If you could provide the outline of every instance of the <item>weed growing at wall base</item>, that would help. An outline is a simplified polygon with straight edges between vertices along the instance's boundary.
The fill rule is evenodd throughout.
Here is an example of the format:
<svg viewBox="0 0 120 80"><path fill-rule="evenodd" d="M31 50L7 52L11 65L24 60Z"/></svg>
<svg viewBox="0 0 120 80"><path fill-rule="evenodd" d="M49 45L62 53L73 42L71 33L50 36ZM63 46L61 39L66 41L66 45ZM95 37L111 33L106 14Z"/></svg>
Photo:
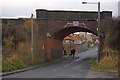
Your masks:
<svg viewBox="0 0 120 80"><path fill-rule="evenodd" d="M6 63L3 63L2 68L3 66L2 71L5 72L12 71L13 70L22 69L28 67L23 61L17 60L12 64L8 63L10 64Z"/></svg>

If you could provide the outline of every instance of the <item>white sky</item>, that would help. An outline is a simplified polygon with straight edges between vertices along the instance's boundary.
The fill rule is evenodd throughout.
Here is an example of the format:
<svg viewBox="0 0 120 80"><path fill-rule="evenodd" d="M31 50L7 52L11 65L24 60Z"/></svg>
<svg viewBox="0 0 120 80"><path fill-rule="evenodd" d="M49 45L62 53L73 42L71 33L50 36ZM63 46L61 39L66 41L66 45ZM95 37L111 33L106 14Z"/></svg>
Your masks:
<svg viewBox="0 0 120 80"><path fill-rule="evenodd" d="M83 6L82 1L94 2L96 2L100 1L101 3L101 11L106 10L114 11L113 12L113 16L117 16L118 14L118 1L120 0L104 0L104 3L103 0L0 0L0 17L30 17L31 13L32 13L36 14L35 10L37 9L41 9L56 10L67 10L82 11L88 11L86 10L93 11L97 11L97 4L84 4Z"/></svg>

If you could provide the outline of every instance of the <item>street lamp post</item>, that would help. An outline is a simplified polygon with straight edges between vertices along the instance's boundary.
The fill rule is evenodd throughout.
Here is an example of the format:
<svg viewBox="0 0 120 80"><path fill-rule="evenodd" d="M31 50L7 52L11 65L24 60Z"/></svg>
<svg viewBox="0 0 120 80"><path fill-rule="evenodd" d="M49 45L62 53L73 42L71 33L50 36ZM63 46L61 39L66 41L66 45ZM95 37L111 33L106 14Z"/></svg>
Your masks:
<svg viewBox="0 0 120 80"><path fill-rule="evenodd" d="M34 47L33 38L33 14L31 14L31 62L33 66L33 45Z"/></svg>
<svg viewBox="0 0 120 80"><path fill-rule="evenodd" d="M98 33L98 37L100 40L100 2L96 3L92 2L82 2L82 4L98 4L98 30L97 28ZM100 58L100 44L98 44L98 52L97 63L99 62Z"/></svg>
<svg viewBox="0 0 120 80"><path fill-rule="evenodd" d="M98 38L100 41L100 2L98 2ZM100 59L100 44L98 44L98 63Z"/></svg>

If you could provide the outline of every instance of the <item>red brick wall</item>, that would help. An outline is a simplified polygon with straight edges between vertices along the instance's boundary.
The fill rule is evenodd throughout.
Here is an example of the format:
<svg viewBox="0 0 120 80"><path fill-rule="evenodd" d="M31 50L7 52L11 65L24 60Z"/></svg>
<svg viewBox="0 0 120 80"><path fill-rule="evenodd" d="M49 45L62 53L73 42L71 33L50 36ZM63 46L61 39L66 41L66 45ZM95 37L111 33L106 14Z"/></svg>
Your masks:
<svg viewBox="0 0 120 80"><path fill-rule="evenodd" d="M56 40L57 39L48 38L46 39L45 50L47 54L47 59L49 60L61 58L63 54L62 47L62 41Z"/></svg>

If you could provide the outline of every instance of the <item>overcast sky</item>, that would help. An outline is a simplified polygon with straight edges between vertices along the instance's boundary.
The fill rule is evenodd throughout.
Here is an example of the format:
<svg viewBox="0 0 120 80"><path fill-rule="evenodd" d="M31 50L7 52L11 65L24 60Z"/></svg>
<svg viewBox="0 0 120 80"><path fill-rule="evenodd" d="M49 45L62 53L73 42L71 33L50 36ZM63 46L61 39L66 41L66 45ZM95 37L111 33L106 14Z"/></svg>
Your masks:
<svg viewBox="0 0 120 80"><path fill-rule="evenodd" d="M80 11L97 11L97 4L84 4L83 6L82 1L96 2L100 1L101 3L101 11L110 11L108 10L113 11L113 16L117 16L118 14L118 1L120 0L104 0L104 3L103 0L0 0L0 7L1 5L0 12L0 17L22 17L27 18L25 17L30 17L31 13L32 13L36 14L35 10L37 9L41 9L56 10L65 10Z"/></svg>

